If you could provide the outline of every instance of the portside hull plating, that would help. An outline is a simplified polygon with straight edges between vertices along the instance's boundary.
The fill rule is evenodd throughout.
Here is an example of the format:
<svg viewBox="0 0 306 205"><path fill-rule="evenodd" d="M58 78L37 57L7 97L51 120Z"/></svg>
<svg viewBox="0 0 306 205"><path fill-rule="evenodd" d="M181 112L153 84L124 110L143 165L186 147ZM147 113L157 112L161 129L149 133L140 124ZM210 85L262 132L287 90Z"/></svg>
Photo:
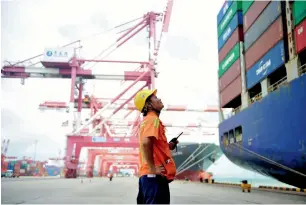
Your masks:
<svg viewBox="0 0 306 205"><path fill-rule="evenodd" d="M306 75L304 75L264 97L261 101L255 103L228 119L219 124L219 134L220 146L224 154L233 162L239 166L274 178L282 182L301 188L306 188L306 123ZM239 126L242 126L242 134L243 138L242 143L230 143L226 145L223 134Z"/></svg>

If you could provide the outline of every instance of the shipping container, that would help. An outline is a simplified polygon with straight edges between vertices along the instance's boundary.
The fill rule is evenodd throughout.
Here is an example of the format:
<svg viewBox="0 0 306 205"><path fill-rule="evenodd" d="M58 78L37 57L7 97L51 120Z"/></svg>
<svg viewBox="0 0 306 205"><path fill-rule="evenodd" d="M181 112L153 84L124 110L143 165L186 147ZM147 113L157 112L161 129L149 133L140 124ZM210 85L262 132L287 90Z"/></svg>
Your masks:
<svg viewBox="0 0 306 205"><path fill-rule="evenodd" d="M48 173L49 176L55 176L60 175L60 171L61 171L60 167L52 166L46 166L45 168L47 173Z"/></svg>
<svg viewBox="0 0 306 205"><path fill-rule="evenodd" d="M223 107L240 94L241 94L242 90L241 77L240 74L236 79L223 90L220 94L220 101L221 107Z"/></svg>
<svg viewBox="0 0 306 205"><path fill-rule="evenodd" d="M233 2L232 0L228 0L226 1L225 1L217 16L217 25L221 22L224 16L232 4Z"/></svg>
<svg viewBox="0 0 306 205"><path fill-rule="evenodd" d="M249 1L251 0L246 0L242 1L242 12L244 16L245 14L249 9L254 2L254 0Z"/></svg>
<svg viewBox="0 0 306 205"><path fill-rule="evenodd" d="M231 21L229 25L228 25L226 29L223 33L218 39L218 50L220 51L229 38L230 38L235 30L238 26L239 25L243 25L243 21L242 23L243 17L242 12L238 11Z"/></svg>
<svg viewBox="0 0 306 205"><path fill-rule="evenodd" d="M244 41L245 51L253 44L268 27L281 15L281 10L282 12L281 6L281 2L279 1L272 1L261 14L256 20L246 33L245 32Z"/></svg>
<svg viewBox="0 0 306 205"><path fill-rule="evenodd" d="M219 64L219 68L218 72L219 78L226 72L239 57L240 55L240 48L239 41L231 50L226 56L223 61Z"/></svg>
<svg viewBox="0 0 306 205"><path fill-rule="evenodd" d="M219 88L220 92L224 90L228 85L240 75L241 71L241 69L240 58L238 58L234 64L229 68L227 72L225 72L223 76L219 79Z"/></svg>
<svg viewBox="0 0 306 205"><path fill-rule="evenodd" d="M267 29L253 45L249 48L245 54L245 64L246 70L249 70L254 64L256 62L269 50L278 42L282 39L284 34L282 20L282 16L278 16L280 17Z"/></svg>
<svg viewBox="0 0 306 205"><path fill-rule="evenodd" d="M220 24L218 24L218 36L219 38L224 31L230 22L237 12L242 10L242 2L240 1L234 1L226 13L226 14L222 20Z"/></svg>
<svg viewBox="0 0 306 205"><path fill-rule="evenodd" d="M298 54L306 48L306 17L295 29L296 48L296 51Z"/></svg>
<svg viewBox="0 0 306 205"><path fill-rule="evenodd" d="M247 89L251 88L263 79L274 71L282 66L285 62L285 56L284 41L282 40L279 42L271 49L259 60L258 60L256 64L252 66L250 70L246 72L247 84Z"/></svg>
<svg viewBox="0 0 306 205"><path fill-rule="evenodd" d="M271 1L255 1L251 6L247 12L247 13L244 14L243 23L244 32L245 34L250 27L260 15L264 10L270 2Z"/></svg>
<svg viewBox="0 0 306 205"><path fill-rule="evenodd" d="M221 49L218 54L219 58L219 63L225 58L228 53L234 46L234 45L240 41L243 41L243 36L244 38L243 31L242 27L238 27L233 33L230 38L229 38L225 44Z"/></svg>
<svg viewBox="0 0 306 205"><path fill-rule="evenodd" d="M295 1L293 4L293 16L294 26L298 25L299 23L305 19L306 15L306 1L304 0L302 1Z"/></svg>

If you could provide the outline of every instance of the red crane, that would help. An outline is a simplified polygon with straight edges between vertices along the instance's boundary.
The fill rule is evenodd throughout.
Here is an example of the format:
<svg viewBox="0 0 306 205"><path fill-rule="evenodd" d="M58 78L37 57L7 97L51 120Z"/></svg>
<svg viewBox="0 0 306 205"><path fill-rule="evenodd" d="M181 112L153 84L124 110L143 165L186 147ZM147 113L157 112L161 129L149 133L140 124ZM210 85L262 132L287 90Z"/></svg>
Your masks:
<svg viewBox="0 0 306 205"><path fill-rule="evenodd" d="M71 84L69 110L73 116L74 98L75 88L78 92L78 105L77 109L78 113L76 120L72 115L71 122L76 121L74 129L67 137L67 144L65 162L65 178L75 178L80 151L82 147L138 147L138 142L135 136L126 137L120 141L113 138L98 137L92 136L83 136L80 131L93 123L92 133L101 130L103 123L119 111L126 104L132 99L136 92L132 95L113 111L111 115L102 119L95 119L103 112L110 107L133 86L139 82L143 82L142 86L137 91L146 87L151 88L155 88L155 77L159 76L156 69L157 59L162 34L168 31L169 24L173 2L172 0L168 0L166 11L163 13L150 12L146 13L138 23L123 33L115 42L116 48L120 47L139 32L147 27L149 34L149 56L148 61L140 61L134 60L130 61L97 59L85 59L77 57L73 48L67 47L80 42L80 41L73 42L61 48L50 49L46 49L44 53L14 64L7 62L5 66L1 69L2 78L21 78L23 84L25 78L71 78ZM99 110L99 106L94 106L97 110L89 120L84 124L80 126L80 119L82 107L82 94L85 79L116 80L135 81L108 103ZM96 73L89 69L84 69L83 65L87 62L92 62L101 63L105 62L112 63L124 63L135 64L143 69L135 71L127 71L120 75L106 75L102 73ZM44 67L35 67L33 63L26 65L27 62L43 55L43 59L40 62ZM162 21L163 25L159 40L156 39L156 24Z"/></svg>
<svg viewBox="0 0 306 205"><path fill-rule="evenodd" d="M124 159L123 155L124 156L127 156L136 157L138 160L139 152L138 148L134 149L127 149L129 148L123 149L118 148L116 149L88 149L87 171L87 176L89 177L93 177L93 175L94 163L97 156L102 156L103 159L105 159L109 156L114 156L114 155L123 157L122 159Z"/></svg>
<svg viewBox="0 0 306 205"><path fill-rule="evenodd" d="M126 99L120 99L124 94L137 84L141 84L137 92L146 87L151 88L155 88L155 78L159 75L156 68L158 52L163 34L168 31L173 1L168 0L166 9L163 13L149 12L144 15L138 23L127 30L109 47L101 53L105 54L114 44L117 49L142 30L147 29L149 33L149 55L147 61L141 61L133 60L129 61L123 60L89 59L79 58L75 53L75 48L68 47L81 42L78 40L66 45L61 48L56 48L46 49L44 53L17 63L7 63L1 70L2 78L21 78L23 83L25 78L52 78L71 79L70 97L69 104L58 102L47 102L41 105L42 108L49 107L62 108L71 113L71 118L67 123L73 125L72 132L67 135L67 143L65 161L65 178L75 178L76 176L80 153L82 147L125 147L138 148L137 131L137 123L140 119L139 114L135 120L130 134L119 138L112 137L107 131L107 126L104 124L119 111L124 108L129 110L126 115L130 115L135 108L129 103L136 93L136 91ZM114 98L105 103L105 100L97 98L93 96L84 96L90 99L90 104L86 103L82 96L85 80L92 80L90 79L103 80L115 80L134 81L130 85ZM106 63L137 64L137 69L133 71L126 71L120 75L111 75L89 69L85 69L85 63L89 62L102 63ZM173 106L169 105L165 110L182 111L195 111L218 112L216 106L200 109L189 108L186 106ZM92 112L90 118L81 125L81 114L82 108L90 108ZM27 64L26 63L43 55L43 59L40 62L44 67L35 67L33 63ZM162 21L162 30L157 41L156 24ZM107 117L101 117L107 109L114 109ZM73 116L73 109L77 107L77 116ZM78 94L77 101L73 98L76 90ZM123 103L117 104L118 101L123 101Z"/></svg>

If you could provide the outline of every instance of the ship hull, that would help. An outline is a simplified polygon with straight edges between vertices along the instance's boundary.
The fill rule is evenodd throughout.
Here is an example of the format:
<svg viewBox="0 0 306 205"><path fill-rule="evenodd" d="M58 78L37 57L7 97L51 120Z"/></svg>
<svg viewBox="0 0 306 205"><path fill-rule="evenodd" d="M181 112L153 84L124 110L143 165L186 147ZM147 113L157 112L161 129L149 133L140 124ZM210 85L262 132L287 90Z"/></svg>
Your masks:
<svg viewBox="0 0 306 205"><path fill-rule="evenodd" d="M284 183L301 188L306 188L306 136L305 132L306 118L305 112L306 108L306 74L292 81L286 85L264 97L261 101L256 102L240 112L219 124L219 134L220 146L224 154L235 164L246 169L260 173L260 174L272 177ZM234 137L234 141L230 142L229 138L223 137L224 134L240 126L242 127L242 142L236 142Z"/></svg>
<svg viewBox="0 0 306 205"><path fill-rule="evenodd" d="M175 162L177 168L177 172L176 179L183 180L187 179L193 181L199 181L199 177L201 172L206 172L209 167L217 160L222 156L222 152L219 146L214 144L204 143L199 144L197 143L179 143L177 151L172 151L172 155ZM212 174L204 173L205 178L210 178Z"/></svg>

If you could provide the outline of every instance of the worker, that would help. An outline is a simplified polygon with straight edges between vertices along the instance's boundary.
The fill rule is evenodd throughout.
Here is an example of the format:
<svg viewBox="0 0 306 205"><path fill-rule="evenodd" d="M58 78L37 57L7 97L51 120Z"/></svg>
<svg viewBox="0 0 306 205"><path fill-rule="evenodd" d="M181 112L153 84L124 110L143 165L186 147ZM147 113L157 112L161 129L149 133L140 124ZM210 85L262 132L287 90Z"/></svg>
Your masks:
<svg viewBox="0 0 306 205"><path fill-rule="evenodd" d="M142 90L137 93L134 99L135 108L143 114L144 118L141 124L139 133L140 151L139 156L140 160L139 177L139 192L137 198L137 204L170 204L170 196L169 183L174 179L176 172L176 166L171 154L171 150L175 149L178 142L177 140L168 144L165 132L165 128L159 118L160 113L164 106L161 100L156 96L157 90L153 90Z"/></svg>
<svg viewBox="0 0 306 205"><path fill-rule="evenodd" d="M109 180L112 181L113 177L113 173L111 172L109 175Z"/></svg>

